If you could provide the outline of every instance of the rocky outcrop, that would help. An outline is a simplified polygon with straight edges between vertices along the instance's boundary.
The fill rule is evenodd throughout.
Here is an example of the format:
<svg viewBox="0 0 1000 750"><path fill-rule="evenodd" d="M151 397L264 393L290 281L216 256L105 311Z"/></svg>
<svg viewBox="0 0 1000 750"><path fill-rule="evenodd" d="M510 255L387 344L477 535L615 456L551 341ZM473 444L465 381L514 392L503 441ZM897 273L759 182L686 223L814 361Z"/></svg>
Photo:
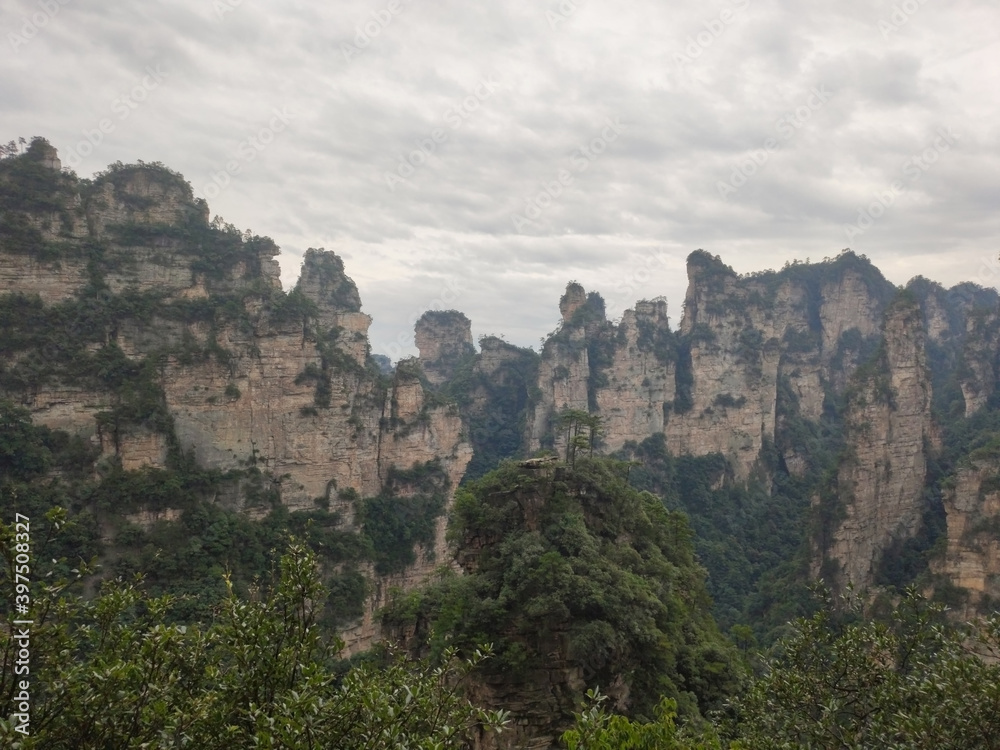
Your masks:
<svg viewBox="0 0 1000 750"><path fill-rule="evenodd" d="M367 336L371 321L371 317L361 312L361 299L354 281L346 275L343 262L336 254L310 248L305 253L296 291L316 304L315 324L320 335L336 342L337 347L346 353L360 366L364 367L368 359L370 349Z"/></svg>
<svg viewBox="0 0 1000 750"><path fill-rule="evenodd" d="M562 320L559 330L548 338L543 345L538 371L538 396L535 402L527 440L530 451L536 451L544 445L562 451L561 435L554 429L557 415L567 409L589 411L593 384L590 344L608 333L603 301L598 295L588 295L580 284L571 281L559 303Z"/></svg>
<svg viewBox="0 0 1000 750"><path fill-rule="evenodd" d="M0 289L17 292L29 296L37 296L47 305L55 304L74 297L86 285L86 259L83 257L49 260L22 255L0 253Z"/></svg>
<svg viewBox="0 0 1000 750"><path fill-rule="evenodd" d="M966 334L961 359L960 384L965 404L965 416L969 417L984 408L997 385L997 372L1000 360L1000 311L995 307L977 309L970 313L966 319Z"/></svg>
<svg viewBox="0 0 1000 750"><path fill-rule="evenodd" d="M571 322L574 318L578 310L586 305L588 298L585 288L577 282L570 282L567 286L566 290L559 303L560 313L564 324Z"/></svg>
<svg viewBox="0 0 1000 750"><path fill-rule="evenodd" d="M669 416L669 403L673 400L675 392L675 373L663 351L656 349L656 343L671 337L666 300L638 301L633 309L626 310L616 332L620 346L615 347L607 374L607 385L596 389L596 402L598 413L602 416L605 450L617 451L628 441L640 442L652 434L664 432Z"/></svg>
<svg viewBox="0 0 1000 750"><path fill-rule="evenodd" d="M226 471L254 464L281 478L282 500L292 508L307 508L334 489L353 488L364 496L377 493L387 469L441 456L452 462L455 485L461 477L470 449L459 440L461 421L454 412L440 406L415 415L402 406L395 430L385 427L383 417L392 404L421 400L420 383L399 376L387 392L366 368L370 318L360 312L360 296L336 254L310 249L305 255L300 280L293 295L282 294L275 257L279 249L266 238L243 238L231 228L198 224L207 218L207 206L193 198L186 181L165 169L137 167L115 169L96 183L84 202L91 242L103 243L105 271L102 281L110 293L141 296L149 302L148 314L118 318L106 336L134 361L165 351L158 378L180 450L191 452L202 466ZM32 407L37 422L97 439L96 416L112 404L114 396L57 379L18 396ZM29 295L44 291L42 301L53 304L75 296L90 282L83 266L70 264L46 268L54 284L34 273L11 277L7 291ZM162 465L166 458L162 443L150 448L148 436L127 432L99 437L105 451L116 450L125 465ZM213 253L231 252L231 259L200 256L190 239L192 230L214 243ZM0 259L19 269L36 262L33 256L0 252ZM177 320L192 304L201 304L209 315L199 320ZM231 307L225 317L212 307L222 296ZM216 356L189 355L210 349ZM412 420L420 425L404 430Z"/></svg>
<svg viewBox="0 0 1000 750"><path fill-rule="evenodd" d="M873 585L882 553L895 541L912 537L917 531L925 509L924 493L928 454L940 450L938 433L931 415L931 384L926 362L922 313L914 297L905 293L896 300L886 316L881 354L854 376L845 419L847 449L836 478L836 512L826 542L826 556L837 564L840 584L852 583L861 589ZM818 559L814 572L821 573Z"/></svg>
<svg viewBox="0 0 1000 750"><path fill-rule="evenodd" d="M264 472L290 510L330 507L348 528L354 523L354 497L381 493L391 470L439 460L454 491L472 455L461 418L454 405L427 402L417 374L399 367L388 384L368 361L370 317L361 312L361 299L339 256L320 250L307 250L297 288L287 294L281 290L276 245L268 239L244 234L219 220L208 223L208 209L182 177L159 165L115 166L87 186L57 172L41 180L37 203L2 212L0 225L15 228L0 234L0 274L5 292L30 298L39 326L67 326L66 330L30 330L31 320L22 322L25 334L0 355L0 394L29 406L35 422L82 436L124 469L167 468L171 455L190 455L200 467L238 474L251 468ZM19 168L54 170L58 158L48 149L32 162L7 162L0 189L10 188ZM430 553L418 565L393 579L394 584L411 585L431 570ZM49 335L64 335L76 349L74 364L57 345L31 348ZM73 329L80 314L94 321L88 328ZM443 519L433 548L444 549ZM356 646L374 634L368 631L353 640ZM379 601L369 601L368 619Z"/></svg>
<svg viewBox="0 0 1000 750"><path fill-rule="evenodd" d="M954 616L963 621L992 612L1000 601L1000 454L995 445L976 451L945 486L943 499L947 522L947 544L945 553L931 562L931 570L935 574L938 593L945 594ZM959 597L949 596L943 589L955 591L957 586Z"/></svg>
<svg viewBox="0 0 1000 750"><path fill-rule="evenodd" d="M415 344L419 352L419 362L429 382L433 385L440 385L453 378L460 363L475 353L471 331L471 322L464 314L451 310L446 311L427 311L417 321L415 327Z"/></svg>
<svg viewBox="0 0 1000 750"><path fill-rule="evenodd" d="M699 455L720 452L728 458L736 479L750 476L767 441L779 441L779 397L795 398L794 412L815 422L822 414L828 389L843 391L848 376L865 355L868 342L877 336L881 314L892 288L867 260L848 252L821 265L791 265L782 271L740 277L718 258L698 250L688 260L689 283L679 330L670 331L666 300L641 301L614 326L603 319L603 307L577 283L571 283L560 301L563 323L544 345L539 372L540 398L536 405L528 436L529 448L538 449L550 438L556 414L565 409L588 410L599 415L604 422L603 449L608 452L658 433L664 434L671 453ZM790 445L785 460L800 471L803 462Z"/></svg>

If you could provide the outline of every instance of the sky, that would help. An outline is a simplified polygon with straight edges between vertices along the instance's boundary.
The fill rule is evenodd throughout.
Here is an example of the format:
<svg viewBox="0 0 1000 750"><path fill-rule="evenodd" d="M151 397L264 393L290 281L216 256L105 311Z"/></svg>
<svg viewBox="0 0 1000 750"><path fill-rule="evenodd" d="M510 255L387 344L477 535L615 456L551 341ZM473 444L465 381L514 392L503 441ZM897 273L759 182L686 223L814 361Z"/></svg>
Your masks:
<svg viewBox="0 0 1000 750"><path fill-rule="evenodd" d="M842 0L690 0L489 0L298 0L0 0L0 141L43 135L58 149L64 166L87 178L112 162L159 161L184 175L215 216L276 240L285 288L294 285L306 248L327 248L342 256L372 322L372 351L396 358L413 353L413 321L426 309L459 309L472 319L474 337L490 333L535 349L559 321L558 299L570 279L604 295L612 319L639 299L667 296L672 325L678 324L686 285L685 257L704 248L742 273L833 256L846 247L865 254L897 285L919 274L950 286L963 281L1000 285L1000 5L994 0Z"/></svg>

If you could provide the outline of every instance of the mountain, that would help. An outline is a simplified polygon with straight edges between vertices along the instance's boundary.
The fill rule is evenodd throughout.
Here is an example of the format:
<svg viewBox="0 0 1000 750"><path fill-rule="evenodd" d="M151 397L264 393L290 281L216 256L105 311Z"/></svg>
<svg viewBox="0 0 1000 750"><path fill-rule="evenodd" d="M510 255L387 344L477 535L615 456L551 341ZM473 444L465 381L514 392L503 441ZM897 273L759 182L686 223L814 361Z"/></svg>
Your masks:
<svg viewBox="0 0 1000 750"><path fill-rule="evenodd" d="M1000 397L997 392L1000 345L1000 296L968 282L949 289L919 277L901 289L888 282L869 260L846 249L832 258L742 276L701 249L688 256L688 284L679 324L672 328L667 299L640 300L617 321L608 321L600 294L570 282L558 304L563 320L537 353L489 336L474 344L469 319L459 311L429 311L415 325L420 357L392 364L371 355L359 292L336 254L310 249L295 288L281 290L273 242L214 219L183 177L160 164L113 165L90 181L62 171L57 153L41 138L24 153L0 160L0 405L7 438L0 446L5 502L41 514L54 503L70 507L78 527L66 556L99 555L108 575L145 571L151 588L190 596L189 616L204 616L220 595L217 575L227 568L244 589L268 570L269 552L290 529L318 549L331 594L324 610L355 653L378 639L392 589L416 589L439 568L462 569L444 535L455 493L508 460L549 452L568 462L583 450L628 463L630 484L686 515L721 627L750 624L767 640L809 606L806 585L817 575L838 590L849 585L891 592L913 583L965 615L987 612L1000 597Z"/></svg>
<svg viewBox="0 0 1000 750"><path fill-rule="evenodd" d="M710 572L709 586L724 624L751 621L776 627L805 608L807 581L820 576L836 588L915 583L955 604L961 599L986 608L1000 590L991 572L1000 564L993 547L971 539L968 523L991 539L995 500L985 496L997 467L982 450L995 439L999 295L968 282L949 290L918 276L903 290L889 283L865 257L846 250L819 263L791 263L783 269L739 276L716 256L697 250L688 257L688 286L679 327L670 328L667 299L640 301L617 322L607 321L601 296L571 282L559 302L562 321L537 356L505 346L504 363L520 362L518 378L495 379L498 344L487 338L480 354L466 356L439 390L456 398L470 424L481 423L484 414L499 415L493 423L521 431L518 448L507 455L528 455L542 448L565 454L567 437L556 425L569 409L600 417L599 451L644 462L633 478L691 516L699 556ZM437 351L458 346L439 342L433 350L421 347L420 360L426 372L436 368ZM477 457L497 447L491 435L478 439L472 434Z"/></svg>
<svg viewBox="0 0 1000 750"><path fill-rule="evenodd" d="M209 512L219 525L217 507L259 520L279 504L283 512L305 515L332 535L364 531L361 550L344 541L326 557L332 574L348 572L351 619L363 611L364 621L345 635L353 648L365 647L377 633L372 613L389 586L412 585L433 567L434 550L444 550L444 513L472 455L457 408L424 389L417 369L400 366L387 378L369 356L368 325L358 292L335 253L308 250L298 284L288 294L281 290L275 243L215 220L181 176L158 164L116 165L89 181L62 172L55 150L38 138L24 154L0 162L0 396L29 413L32 425L77 439L90 454L83 480L67 488L69 502L94 516L100 541L119 562L123 548L174 544L159 521L187 521L189 542L208 567L234 564L235 551L212 546L213 525L200 529L192 515ZM91 501L103 488L118 487L103 508ZM419 526L417 551L409 535Z"/></svg>

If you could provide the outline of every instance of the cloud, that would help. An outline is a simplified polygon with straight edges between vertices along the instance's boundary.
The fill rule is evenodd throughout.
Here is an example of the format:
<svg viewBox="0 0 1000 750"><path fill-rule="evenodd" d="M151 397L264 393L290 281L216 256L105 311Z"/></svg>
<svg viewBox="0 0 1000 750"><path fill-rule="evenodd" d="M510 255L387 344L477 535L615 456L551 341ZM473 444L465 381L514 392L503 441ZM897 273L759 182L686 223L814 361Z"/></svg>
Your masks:
<svg viewBox="0 0 1000 750"><path fill-rule="evenodd" d="M183 173L216 214L277 240L285 285L293 284L306 247L327 247L343 254L371 316L374 349L403 340L402 349L412 351L412 315L446 295L473 320L474 331L500 333L520 345L534 345L558 322L557 298L570 277L608 296L667 294L676 324L684 292L683 257L702 246L742 271L781 266L789 258L825 257L848 245L867 254L898 284L919 271L948 285L975 278L984 256L996 253L1000 106L997 99L1000 8L985 0L920 4L888 33L882 24L899 4L886 0L833 3L757 0L599 3L593 0L472 4L449 0L342 0L332 5L310 0L180 0L165 2L56 0L60 9L24 43L13 43L40 7L38 0L0 0L0 127L2 139L43 134L67 155L102 118L112 118L116 128L76 168L85 177L114 161L159 160ZM872 226L848 242L844 230L896 180L903 188ZM148 66L161 66L167 77L120 120L114 104L141 84ZM906 171L908 161L930 149L941 127L960 137L913 181ZM658 247L674 260L635 284L636 264ZM584 151L601 138L610 117L625 126L591 158ZM258 149L276 109L295 116ZM753 173L731 194L718 190L739 169ZM821 107L805 110L816 86L831 93ZM511 216L538 209L530 224L517 228Z"/></svg>

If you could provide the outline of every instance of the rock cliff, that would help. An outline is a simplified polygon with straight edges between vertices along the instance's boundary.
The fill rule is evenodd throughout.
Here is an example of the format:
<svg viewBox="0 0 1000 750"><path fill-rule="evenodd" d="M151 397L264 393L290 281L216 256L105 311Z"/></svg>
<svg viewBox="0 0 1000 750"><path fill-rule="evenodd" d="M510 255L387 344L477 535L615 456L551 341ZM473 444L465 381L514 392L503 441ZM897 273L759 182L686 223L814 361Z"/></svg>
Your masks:
<svg viewBox="0 0 1000 750"><path fill-rule="evenodd" d="M84 437L100 448L104 466L168 468L186 457L202 468L230 474L261 472L290 510L327 507L352 528L356 498L382 494L391 471L439 460L453 493L472 455L456 406L427 401L418 377L402 367L388 380L369 361L368 326L358 292L337 255L313 248L306 252L298 285L287 294L281 290L275 244L208 217L208 205L194 197L184 178L160 165L116 165L90 182L59 172L54 149L37 140L27 154L7 161L0 182L0 260L5 326L0 362L0 395L29 407L34 422ZM398 578L408 585L430 569L429 555L421 556L422 564ZM443 549L443 521L433 547Z"/></svg>
<svg viewBox="0 0 1000 750"><path fill-rule="evenodd" d="M943 554L931 562L931 570L936 575L931 587L946 600L956 617L965 620L995 611L1000 601L1000 452L994 443L973 453L944 487L944 505L947 521L946 548Z"/></svg>
<svg viewBox="0 0 1000 750"><path fill-rule="evenodd" d="M837 572L836 581L872 585L891 556L919 535L926 544L927 487L941 478L927 474L928 460L940 453L940 431L931 415L938 412L969 417L983 410L996 389L1000 346L998 300L996 292L965 283L949 290L919 277L909 284L904 301L894 300L899 292L864 258L847 251L817 264L792 263L780 271L739 276L718 258L698 250L688 260L689 281L679 328L670 329L665 300L641 301L615 324L605 319L601 297L571 282L559 304L563 322L544 344L538 367L538 386L524 441L529 450L564 447L554 427L558 414L567 409L587 411L602 418L601 450L608 454L660 434L672 455L725 456L729 483L768 477L779 471L812 483L831 468L836 479L813 499L825 530L817 539L812 574Z"/></svg>
<svg viewBox="0 0 1000 750"><path fill-rule="evenodd" d="M679 330L670 331L666 300L641 301L615 325L603 320L603 305L572 283L560 303L563 327L545 343L539 370L540 400L536 406L527 443L534 450L550 439L554 416L564 409L590 410L604 419L604 450L613 451L657 433L664 434L672 453L699 455L721 453L729 459L735 478L748 478L766 442L778 440L779 396L792 392L799 412L808 419L819 420L828 391L840 391L877 334L881 315L892 288L870 263L848 252L825 264L791 266L783 271L740 277L717 258L698 250L688 260L689 283ZM788 463L797 464L793 446L789 445Z"/></svg>
<svg viewBox="0 0 1000 750"><path fill-rule="evenodd" d="M450 311L427 311L419 318L415 326L415 343L419 352L419 361L429 382L433 385L439 385L453 378L460 363L475 353L471 331L471 322L462 312Z"/></svg>
<svg viewBox="0 0 1000 750"><path fill-rule="evenodd" d="M672 455L717 461L710 484L712 493L754 481L771 493L777 478L811 498L820 524L811 571L864 586L878 581L889 556L927 530L927 512L947 515L947 551L933 561L935 574L970 590L970 607L991 601L998 559L989 542L992 492L986 464L961 461L987 441L962 437L973 428L988 432L1000 404L1000 300L995 291L964 283L949 290L918 276L902 296L865 257L846 251L833 258L742 276L705 251L691 253L680 323L672 329L665 298L639 301L617 321L608 321L601 296L571 281L558 304L563 321L538 353L486 336L476 353L469 320L459 311L428 311L415 325L419 358L390 367L371 358L360 295L338 255L309 248L295 289L282 291L274 242L239 230L210 214L182 177L159 164L115 165L88 182L61 171L57 153L43 141L35 141L25 155L3 160L0 178L0 394L29 408L36 423L85 438L99 455L94 473L192 466L234 479L226 503L258 516L268 508L247 506L246 490L252 473L291 511L330 510L344 530L358 530L359 499L416 493L390 479L395 471L438 465L451 492L465 478L481 476L504 458L564 446L555 424L567 408L601 417L599 451L633 457L636 445L654 437ZM411 587L447 558L441 512L410 567L386 573L370 560L361 566L371 585L367 609L347 636L358 649L378 634L374 612L394 586ZM959 425L941 459L937 424ZM175 509L159 508L135 519L170 518Z"/></svg>
<svg viewBox="0 0 1000 750"><path fill-rule="evenodd" d="M912 295L903 292L886 313L880 353L855 374L847 400L844 435L847 448L839 466L836 481L836 508L831 510L825 543L827 558L837 564L837 582L864 588L874 584L882 554L895 542L915 536L926 508L924 494L928 458L940 452L940 438L931 413L932 391L924 344L925 336L920 306ZM817 560L816 574L821 573Z"/></svg>

